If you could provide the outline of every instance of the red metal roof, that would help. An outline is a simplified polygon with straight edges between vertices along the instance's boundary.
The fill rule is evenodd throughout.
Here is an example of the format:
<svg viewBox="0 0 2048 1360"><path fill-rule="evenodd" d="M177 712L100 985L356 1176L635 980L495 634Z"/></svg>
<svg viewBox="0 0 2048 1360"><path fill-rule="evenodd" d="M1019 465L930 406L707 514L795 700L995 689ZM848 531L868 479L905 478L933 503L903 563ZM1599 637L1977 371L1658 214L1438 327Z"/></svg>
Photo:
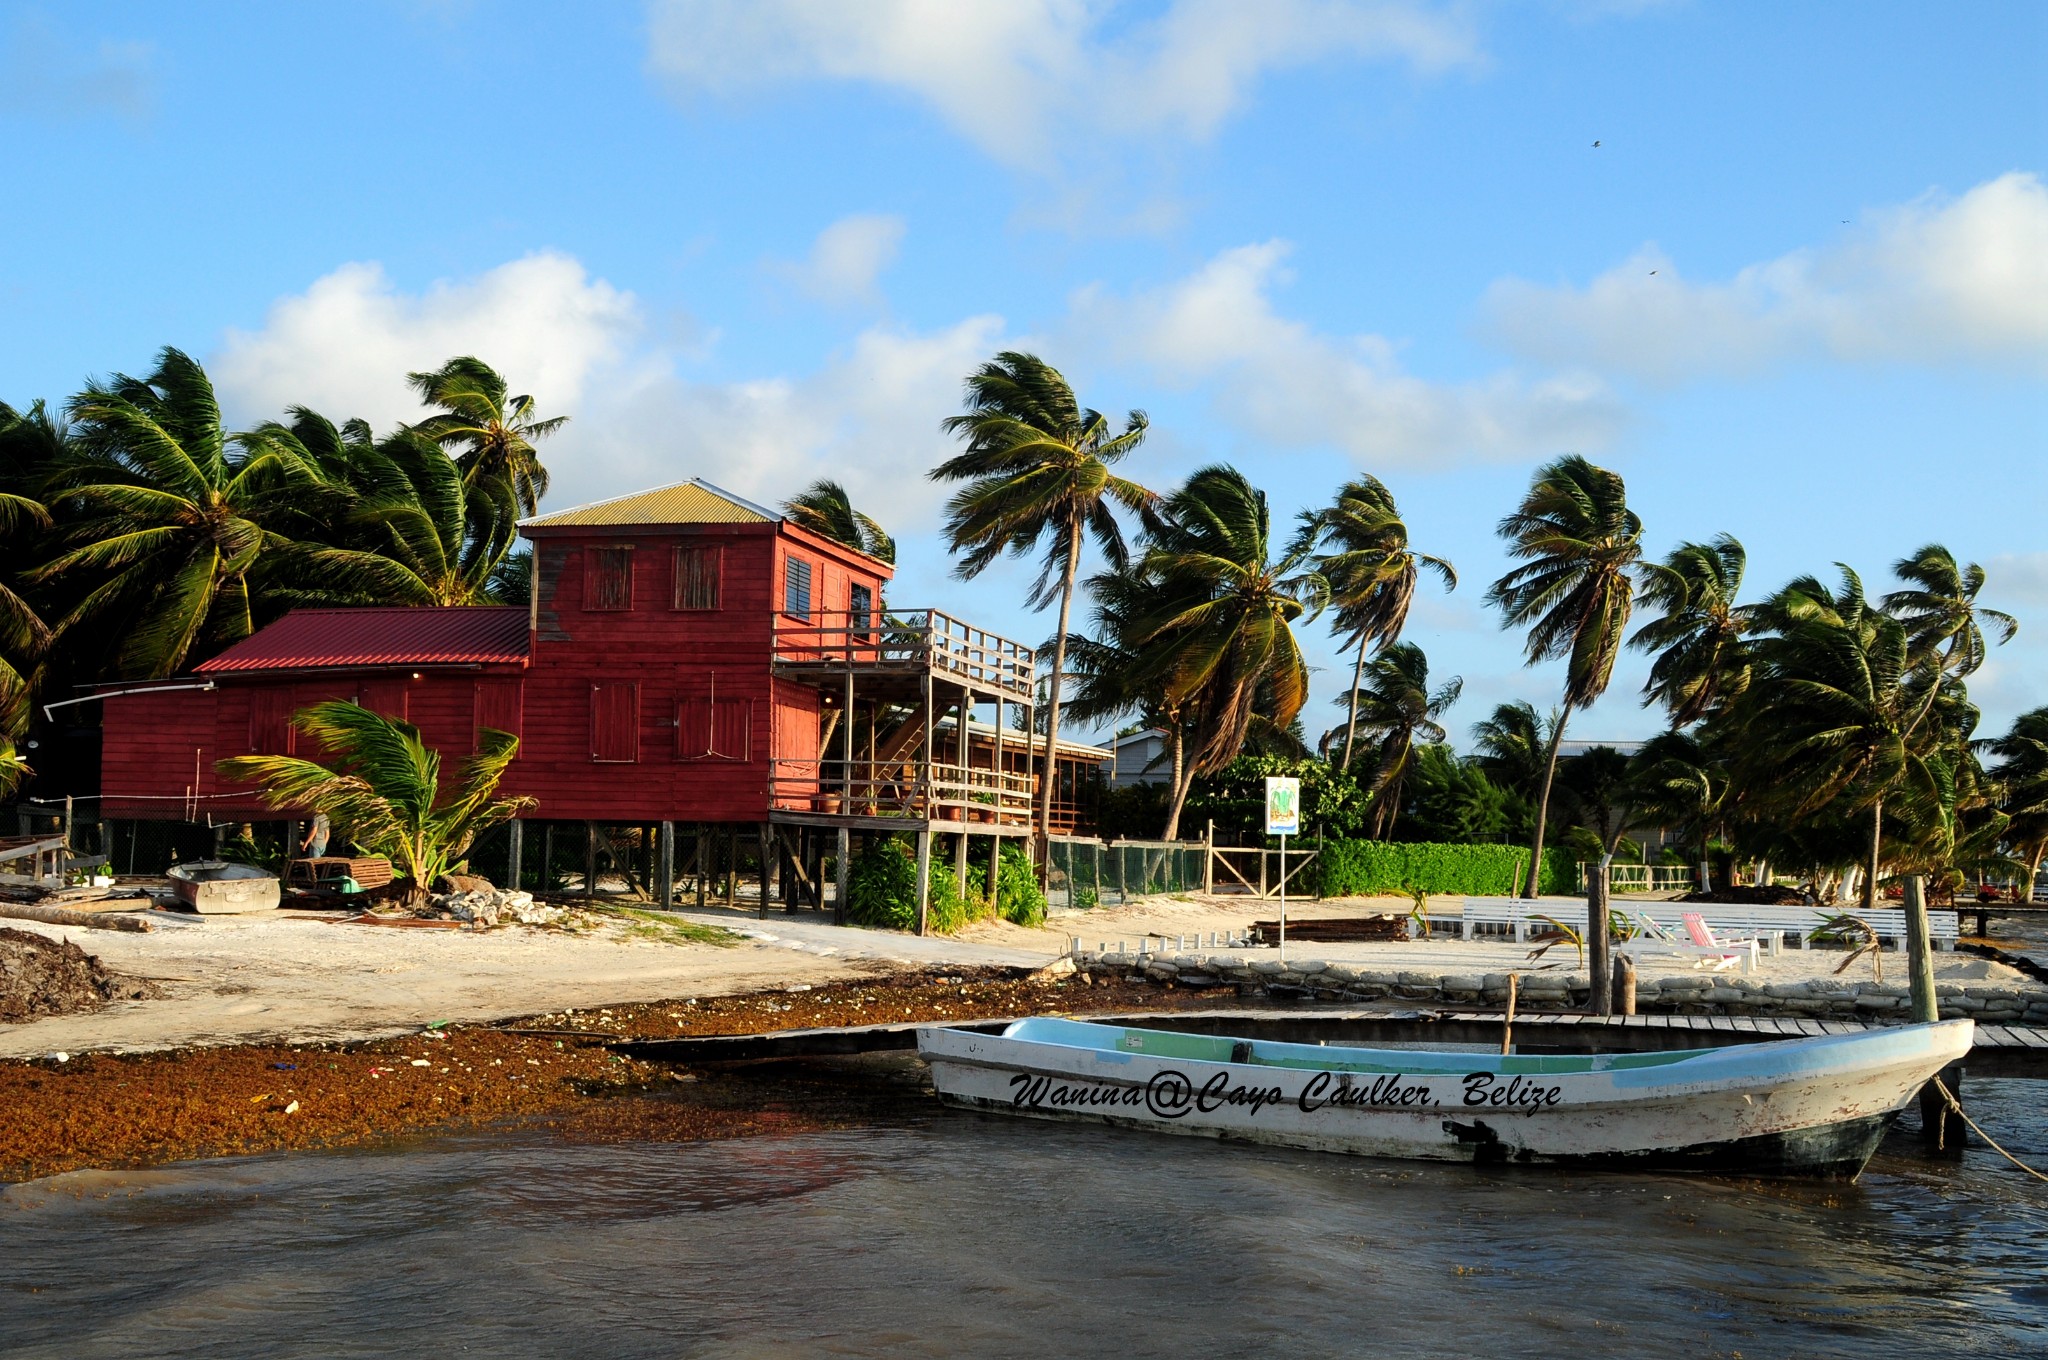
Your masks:
<svg viewBox="0 0 2048 1360"><path fill-rule="evenodd" d="M383 607L297 609L195 668L201 674L351 667L524 662L528 656L528 610L515 606Z"/></svg>

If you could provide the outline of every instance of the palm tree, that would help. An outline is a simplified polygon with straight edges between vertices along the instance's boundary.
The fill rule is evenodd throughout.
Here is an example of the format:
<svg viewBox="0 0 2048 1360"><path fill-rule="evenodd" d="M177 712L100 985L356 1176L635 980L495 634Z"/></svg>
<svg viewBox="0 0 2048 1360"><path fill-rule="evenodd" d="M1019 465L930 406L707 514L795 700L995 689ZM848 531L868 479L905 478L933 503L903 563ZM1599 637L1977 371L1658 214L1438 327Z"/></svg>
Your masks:
<svg viewBox="0 0 2048 1360"><path fill-rule="evenodd" d="M1372 781L1373 814L1370 835L1384 839L1390 836L1400 811L1403 782L1411 764L1417 736L1427 743L1442 743L1449 734L1436 720L1458 700L1463 680L1456 676L1432 692L1427 657L1418 645L1404 642L1387 647L1365 668L1357 688L1339 702L1348 707L1347 749L1353 732L1362 727L1367 740L1376 743Z"/></svg>
<svg viewBox="0 0 2048 1360"><path fill-rule="evenodd" d="M1646 811L1630 758L1611 746L1594 746L1562 763L1557 786L1576 822L1590 833L1604 855L1614 855L1629 832L1647 824Z"/></svg>
<svg viewBox="0 0 2048 1360"><path fill-rule="evenodd" d="M1524 652L1529 665L1563 657L1568 664L1559 720L1554 725L1537 798L1528 896L1537 896L1550 788L1555 772L1558 748L1571 710L1587 708L1607 689L1634 603L1632 581L1641 557L1642 522L1627 506L1623 478L1576 455L1568 455L1538 469L1519 508L1500 522L1498 532L1509 541L1509 554L1525 562L1495 581L1486 598L1503 612L1503 627L1524 626L1530 630Z"/></svg>
<svg viewBox="0 0 2048 1360"><path fill-rule="evenodd" d="M1491 716L1472 725L1476 751L1473 762L1493 784L1509 791L1533 805L1544 771L1548 746L1562 716L1555 710L1544 716L1525 700L1497 705Z"/></svg>
<svg viewBox="0 0 2048 1360"><path fill-rule="evenodd" d="M1977 563L1960 568L1947 548L1933 543L1894 564L1894 574L1910 588L1887 594L1883 607L1906 626L1911 665L1932 667L1958 678L1974 673L1983 663L1987 654L1986 623L2002 645L2016 634L2018 621L2008 614L1975 603L1987 575ZM1931 704L1939 686L1928 688L1923 703Z"/></svg>
<svg viewBox="0 0 2048 1360"><path fill-rule="evenodd" d="M550 483L534 443L556 432L568 421L566 415L536 420L532 395L510 395L505 377L473 355L450 358L437 371L409 373L408 381L423 403L441 411L414 426L423 435L454 451L466 485L479 494L474 508L491 512L474 527L481 535L510 543L518 516L534 514Z"/></svg>
<svg viewBox="0 0 2048 1360"><path fill-rule="evenodd" d="M91 385L71 401L74 453L45 497L73 545L31 575L44 582L75 573L90 573L97 581L56 625L55 633L66 635L110 614L117 618L116 672L125 678L155 678L171 674L205 649L224 645L252 633L258 616L251 579L267 553L285 540L268 526L296 514L295 499L317 482L317 473L295 454L265 445L238 450L223 429L212 387L199 363L168 347L147 379L118 376L108 383Z"/></svg>
<svg viewBox="0 0 2048 1360"><path fill-rule="evenodd" d="M1042 854L1048 853L1063 674L1073 595L1084 537L1092 535L1113 571L1126 569L1128 558L1114 507L1149 515L1156 498L1140 485L1117 476L1109 469L1141 444L1148 424L1142 411L1129 412L1121 432L1112 434L1108 418L1079 404L1064 376L1036 356L1005 350L966 379L965 413L945 419L941 428L966 440L966 450L931 471L932 480L965 482L948 503L949 548L960 555L954 574L971 580L1004 553L1025 557L1046 543L1042 566L1027 600L1036 609L1058 599L1059 609L1048 697L1039 829Z"/></svg>
<svg viewBox="0 0 2048 1360"><path fill-rule="evenodd" d="M338 833L371 854L383 855L422 893L456 867L478 833L512 818L535 801L530 798L492 799L496 787L519 748L516 736L489 728L477 732L477 751L461 762L445 793L440 786L440 754L425 745L416 727L343 701L329 701L310 706L294 715L294 726L334 758L331 767L289 756L251 755L219 761L216 768L225 778L256 785L266 806L275 809L313 809L327 814Z"/></svg>
<svg viewBox="0 0 2048 1360"><path fill-rule="evenodd" d="M36 610L4 580L0 580L0 742L25 732L31 713L33 669L49 642L50 632ZM48 528L49 516L40 504L24 496L0 491L0 531L13 537ZM12 786L0 778L0 794Z"/></svg>
<svg viewBox="0 0 2048 1360"><path fill-rule="evenodd" d="M1411 551L1407 532L1390 491L1377 479L1367 474L1340 487L1333 505L1302 515L1300 540L1317 550L1313 565L1327 582L1335 630L1357 653L1341 766L1349 771L1358 723L1356 697L1362 688L1368 650L1387 648L1399 638L1413 600L1420 567L1428 567L1441 577L1447 590L1456 589L1456 572L1447 560Z"/></svg>
<svg viewBox="0 0 2048 1360"><path fill-rule="evenodd" d="M1740 692L1749 679L1743 638L1750 625L1750 611L1736 604L1747 557L1741 542L1723 533L1707 544L1685 542L1644 575L1639 592L1643 604L1661 611L1661 616L1644 624L1629 641L1630 646L1657 654L1644 692L1650 700L1664 705L1677 728L1697 723L1716 704Z"/></svg>
<svg viewBox="0 0 2048 1360"><path fill-rule="evenodd" d="M1706 744L1695 734L1673 729L1650 739L1634 757L1631 779L1645 815L1658 824L1690 827L1696 834L1698 882L1701 891L1712 891L1708 849L1715 819L1729 790L1723 767Z"/></svg>
<svg viewBox="0 0 2048 1360"><path fill-rule="evenodd" d="M1870 822L1862 906L1874 907L1880 866L1886 797L1910 777L1924 776L1925 743L1915 741L1920 718L1932 709L1921 703L1906 626L1868 603L1859 576L1843 565L1841 587L1832 592L1811 577L1795 580L1763 609L1776 631L1758 642L1757 671L1742 728L1760 739L1747 743L1751 765L1766 761L1774 770L1786 818L1801 819L1833 803L1845 812L1868 811ZM1919 683L1938 683L1922 672Z"/></svg>
<svg viewBox="0 0 2048 1360"><path fill-rule="evenodd" d="M1274 558L1271 515L1265 496L1232 467L1204 467L1165 502L1147 534L1147 550L1137 571L1158 590L1150 611L1135 629L1141 652L1132 680L1137 685L1156 685L1163 704L1177 707L1189 727L1189 778L1219 770L1239 754L1254 723L1284 731L1294 722L1308 698L1309 675L1291 625L1320 611L1327 599L1326 582L1308 566L1309 550L1299 542ZM1166 838L1176 835L1180 801L1171 810Z"/></svg>
<svg viewBox="0 0 2048 1360"><path fill-rule="evenodd" d="M2030 896L2044 855L2048 853L2048 707L2032 709L2018 716L2007 733L1986 743L1989 750L2003 759L1994 772L2006 792L2002 806L2011 820L2007 834L2029 866L2020 891Z"/></svg>
<svg viewBox="0 0 2048 1360"><path fill-rule="evenodd" d="M784 514L795 524L888 563L895 562L895 542L876 520L854 508L844 487L835 480L821 479L783 504Z"/></svg>

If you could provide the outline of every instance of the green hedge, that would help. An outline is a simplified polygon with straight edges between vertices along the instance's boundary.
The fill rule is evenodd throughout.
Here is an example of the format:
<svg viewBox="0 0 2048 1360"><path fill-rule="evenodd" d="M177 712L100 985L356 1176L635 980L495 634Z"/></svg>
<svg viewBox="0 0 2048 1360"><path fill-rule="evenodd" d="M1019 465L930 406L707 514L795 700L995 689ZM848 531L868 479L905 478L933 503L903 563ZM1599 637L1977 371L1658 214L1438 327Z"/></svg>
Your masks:
<svg viewBox="0 0 2048 1360"><path fill-rule="evenodd" d="M1314 865L1317 890L1326 897L1402 894L1411 887L1427 893L1484 896L1513 896L1526 873L1527 847L1443 843L1395 843L1361 840L1326 841ZM1569 894L1576 888L1576 869L1571 853L1565 847L1550 846L1545 849L1541 891L1547 894Z"/></svg>

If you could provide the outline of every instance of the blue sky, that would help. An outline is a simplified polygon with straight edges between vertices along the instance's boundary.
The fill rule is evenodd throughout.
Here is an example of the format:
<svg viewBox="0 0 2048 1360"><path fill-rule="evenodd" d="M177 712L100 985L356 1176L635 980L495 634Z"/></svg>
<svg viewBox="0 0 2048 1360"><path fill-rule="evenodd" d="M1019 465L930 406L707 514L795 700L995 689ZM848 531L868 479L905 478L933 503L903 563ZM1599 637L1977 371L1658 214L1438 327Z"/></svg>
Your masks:
<svg viewBox="0 0 2048 1360"><path fill-rule="evenodd" d="M686 3L559 5L399 3L0 5L0 123L13 183L0 208L0 400L65 397L90 373L144 370L165 343L203 356L240 424L300 403L386 425L413 416L401 374L463 351L484 356L572 423L548 449L558 506L695 475L774 501L819 475L838 476L903 539L896 602L940 604L1034 640L1050 623L1021 613L1021 570L955 582L935 532L942 492L925 481L968 368L1004 346L1038 349L1102 410L1147 409L1155 434L1128 471L1158 488L1217 458L1240 465L1289 517L1362 468L1395 489L1418 547L1455 561L1462 588L1426 596L1409 628L1440 676L1466 677L1456 733L1504 698L1550 699L1560 675L1528 668L1479 597L1507 564L1492 530L1542 459L1575 450L1623 473L1654 550L1730 531L1750 548L1750 595L1845 560L1883 590L1890 562L1933 540L1991 570L1987 600L2020 616L2023 632L1972 683L1990 727L2048 699L2048 543L2041 542L2048 393L2048 7L1655 3L1151 3ZM1577 736L1640 737L1657 724L1636 702L1645 664L1632 655ZM1319 725L1349 669L1315 627Z"/></svg>

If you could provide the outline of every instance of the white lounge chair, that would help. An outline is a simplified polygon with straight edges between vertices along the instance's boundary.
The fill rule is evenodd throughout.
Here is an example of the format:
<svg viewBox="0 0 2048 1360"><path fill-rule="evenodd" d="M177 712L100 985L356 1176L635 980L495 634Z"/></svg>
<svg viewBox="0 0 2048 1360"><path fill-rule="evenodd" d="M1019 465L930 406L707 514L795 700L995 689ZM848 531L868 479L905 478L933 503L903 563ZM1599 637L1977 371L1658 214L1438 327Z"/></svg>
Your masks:
<svg viewBox="0 0 2048 1360"><path fill-rule="evenodd" d="M1718 971L1738 964L1744 974L1754 971L1759 943L1754 940L1717 942L1698 914L1688 913L1685 918L1690 930L1696 922L1699 927L1692 942L1679 940L1647 914L1637 914L1636 919L1645 934L1635 940L1613 945L1614 952L1633 956L1671 954L1692 957L1698 966ZM1697 937L1702 931L1706 937L1703 941Z"/></svg>

